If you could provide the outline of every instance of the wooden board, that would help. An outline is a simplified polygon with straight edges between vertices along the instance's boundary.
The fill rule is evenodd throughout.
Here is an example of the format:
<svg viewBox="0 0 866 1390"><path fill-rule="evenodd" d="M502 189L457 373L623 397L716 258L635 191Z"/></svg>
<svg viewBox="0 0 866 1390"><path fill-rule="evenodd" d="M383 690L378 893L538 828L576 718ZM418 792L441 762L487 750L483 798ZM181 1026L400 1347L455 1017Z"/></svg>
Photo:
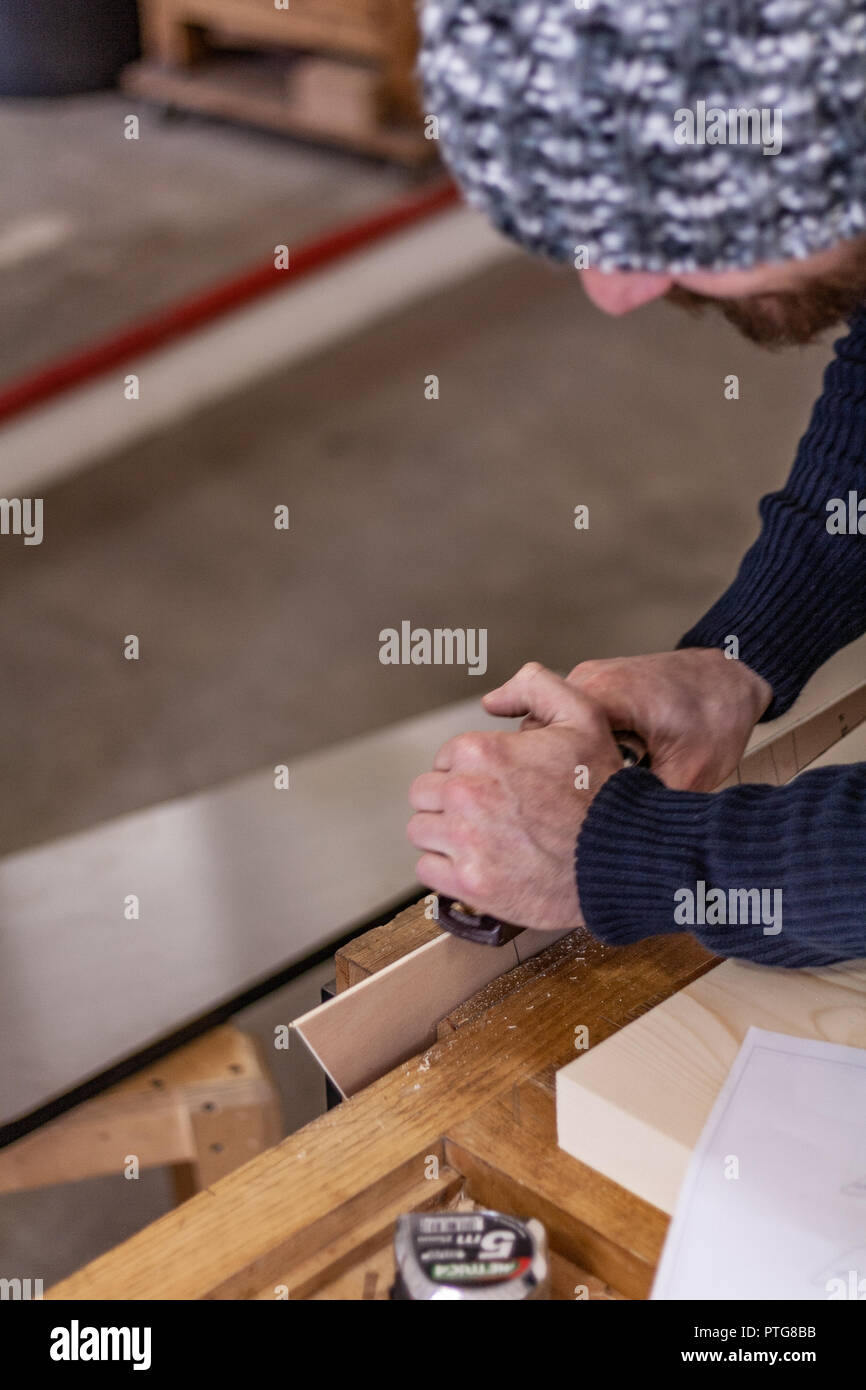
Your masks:
<svg viewBox="0 0 866 1390"><path fill-rule="evenodd" d="M866 1048L866 961L849 962L820 969L795 971L727 961L561 1070L556 1077L558 1143L565 1151L664 1211L671 1214L693 1150L749 1027Z"/></svg>
<svg viewBox="0 0 866 1390"><path fill-rule="evenodd" d="M733 785L757 782L780 786L791 780L823 754L844 739L866 720L866 684L860 683L816 710L811 710L793 723L757 742L752 742L737 768L716 790L721 790Z"/></svg>
<svg viewBox="0 0 866 1390"><path fill-rule="evenodd" d="M444 932L397 961L295 1021L292 1025L344 1096L352 1096L404 1060L436 1042L439 1020L484 986L568 934L563 932L526 932L498 949L464 941Z"/></svg>
<svg viewBox="0 0 866 1390"><path fill-rule="evenodd" d="M387 923L372 929L353 939L335 953L336 990L340 993L397 961L427 942L436 939L442 931L427 913L428 900L421 900L406 908Z"/></svg>

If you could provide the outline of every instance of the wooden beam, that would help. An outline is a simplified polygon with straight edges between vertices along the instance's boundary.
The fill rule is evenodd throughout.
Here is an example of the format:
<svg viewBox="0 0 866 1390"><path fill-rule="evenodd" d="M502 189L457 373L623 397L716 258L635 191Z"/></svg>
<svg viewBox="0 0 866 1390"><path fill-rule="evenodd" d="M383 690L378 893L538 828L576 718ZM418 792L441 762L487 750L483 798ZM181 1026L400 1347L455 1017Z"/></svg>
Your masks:
<svg viewBox="0 0 866 1390"><path fill-rule="evenodd" d="M467 1193L481 1203L525 1218L536 1217L553 1236L558 1251L628 1298L646 1298L669 1222L660 1211L556 1147L555 1112L544 1089L530 1081L486 1106L448 1131L445 1148L447 1160L465 1176Z"/></svg>
<svg viewBox="0 0 866 1390"><path fill-rule="evenodd" d="M427 913L429 903L424 899L409 906L384 925L372 929L336 951L335 958L337 993L341 992L380 971L426 943L441 936L441 930Z"/></svg>
<svg viewBox="0 0 866 1390"><path fill-rule="evenodd" d="M110 1174L121 1175L132 1156L140 1169L191 1163L196 1153L186 1102L177 1091L102 1098L83 1104L62 1118L44 1126L0 1151L0 1193L20 1191Z"/></svg>

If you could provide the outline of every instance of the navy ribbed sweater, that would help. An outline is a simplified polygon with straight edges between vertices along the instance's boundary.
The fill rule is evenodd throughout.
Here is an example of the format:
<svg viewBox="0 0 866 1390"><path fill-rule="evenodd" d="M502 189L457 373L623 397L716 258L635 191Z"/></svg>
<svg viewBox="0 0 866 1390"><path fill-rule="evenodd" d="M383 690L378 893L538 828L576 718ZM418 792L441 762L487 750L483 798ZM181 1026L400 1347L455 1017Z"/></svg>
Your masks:
<svg viewBox="0 0 866 1390"><path fill-rule="evenodd" d="M691 930L713 952L781 966L816 965L866 955L866 763L806 772L787 787L743 786L712 794L671 791L649 772L629 768L609 779L592 803L576 849L581 904L588 927L603 941L620 945L654 935ZM775 718L789 707L808 678L837 650L866 631L866 535L828 533L828 502L856 493L866 499L866 310L852 321L850 334L835 344L835 357L826 370L823 389L785 487L761 501L762 530L729 589L678 645L682 647L722 647L730 634L738 637L740 658L769 682L775 695L763 719Z"/></svg>

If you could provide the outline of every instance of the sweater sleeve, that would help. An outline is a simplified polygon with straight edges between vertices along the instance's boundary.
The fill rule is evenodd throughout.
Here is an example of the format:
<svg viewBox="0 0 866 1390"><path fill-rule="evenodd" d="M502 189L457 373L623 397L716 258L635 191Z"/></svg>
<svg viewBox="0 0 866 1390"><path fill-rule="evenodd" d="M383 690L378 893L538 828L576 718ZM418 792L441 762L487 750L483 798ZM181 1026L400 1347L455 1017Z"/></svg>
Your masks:
<svg viewBox="0 0 866 1390"><path fill-rule="evenodd" d="M585 922L594 935L608 944L622 945L655 935L690 931L714 953L784 967L816 966L866 955L866 762L806 772L786 787L743 785L717 793L693 793L669 789L651 773L637 768L625 769L608 780L593 801L577 841L576 856L579 896Z"/></svg>
<svg viewBox="0 0 866 1390"><path fill-rule="evenodd" d="M736 580L707 613L680 641L678 647L723 647L732 634L739 640L739 658L770 683L775 696L762 718L770 721L788 709L807 680L833 653L866 631L866 500L862 519L857 509L860 494L866 499L866 310L853 318L849 335L835 343L836 356L825 371L823 392L816 404L808 430L800 442L793 469L783 490L766 495L761 502L762 533L743 559ZM846 525L853 505L854 532L833 529Z"/></svg>

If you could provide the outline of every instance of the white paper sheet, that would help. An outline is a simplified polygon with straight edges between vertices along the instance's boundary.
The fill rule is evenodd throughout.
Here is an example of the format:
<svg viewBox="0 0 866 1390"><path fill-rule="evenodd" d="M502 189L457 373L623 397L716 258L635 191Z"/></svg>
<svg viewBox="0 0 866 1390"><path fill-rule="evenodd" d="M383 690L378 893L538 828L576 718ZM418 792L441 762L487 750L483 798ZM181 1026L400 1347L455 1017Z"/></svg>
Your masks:
<svg viewBox="0 0 866 1390"><path fill-rule="evenodd" d="M788 1036L751 1027L701 1136L681 1190L651 1295L653 1299L801 1300L866 1299L866 1050Z"/></svg>

